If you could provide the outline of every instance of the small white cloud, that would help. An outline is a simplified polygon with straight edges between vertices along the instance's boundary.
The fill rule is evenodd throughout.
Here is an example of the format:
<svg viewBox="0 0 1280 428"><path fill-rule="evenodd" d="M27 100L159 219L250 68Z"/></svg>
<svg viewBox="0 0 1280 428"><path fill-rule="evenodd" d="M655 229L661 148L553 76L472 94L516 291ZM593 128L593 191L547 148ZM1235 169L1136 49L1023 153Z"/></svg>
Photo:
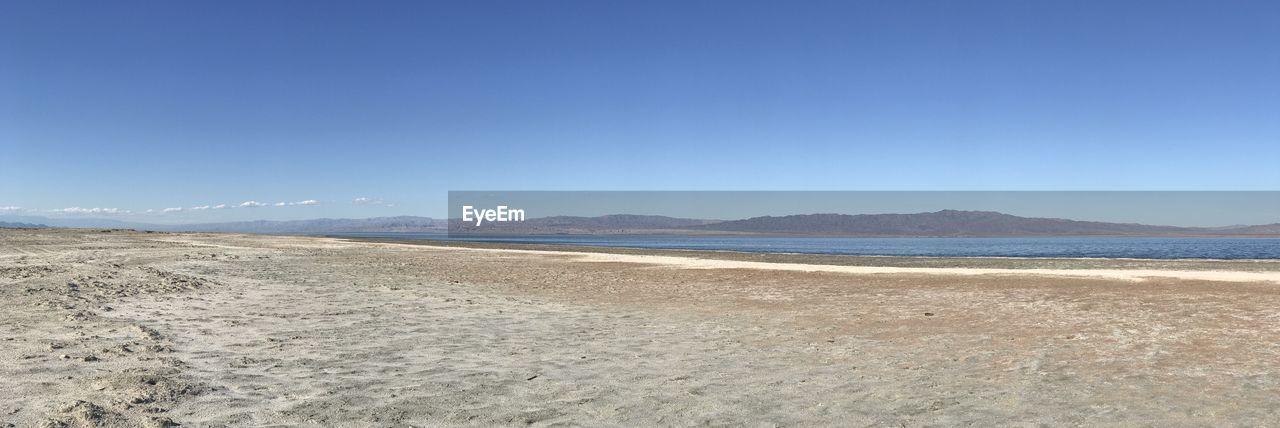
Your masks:
<svg viewBox="0 0 1280 428"><path fill-rule="evenodd" d="M165 213L179 212L183 211L183 208L179 207L174 207L172 208L165 208L161 211Z"/></svg>
<svg viewBox="0 0 1280 428"><path fill-rule="evenodd" d="M227 205L225 204L219 204L212 207L210 208L213 209L222 209L227 208Z"/></svg>
<svg viewBox="0 0 1280 428"><path fill-rule="evenodd" d="M21 207L13 206L3 206L5 207L0 207L0 212L10 212L21 211L22 209Z"/></svg>
<svg viewBox="0 0 1280 428"><path fill-rule="evenodd" d="M152 213L155 211L152 209L149 209L145 210L145 213Z"/></svg>
<svg viewBox="0 0 1280 428"><path fill-rule="evenodd" d="M201 206L191 207L190 210L200 211L201 210L207 210L211 208L212 207L208 205L205 205Z"/></svg>
<svg viewBox="0 0 1280 428"><path fill-rule="evenodd" d="M276 202L270 205L277 206L282 206L305 205L320 205L320 201L319 201L313 199L309 199L304 201L290 202Z"/></svg>
<svg viewBox="0 0 1280 428"><path fill-rule="evenodd" d="M389 205L380 198L358 197L353 200L353 204L360 205Z"/></svg>
<svg viewBox="0 0 1280 428"><path fill-rule="evenodd" d="M97 214L101 215L102 214L112 215L119 214L127 214L131 212L128 210L123 210L116 208L97 208L99 207L92 208L71 207L67 208L50 210L50 212L57 213L76 215Z"/></svg>
<svg viewBox="0 0 1280 428"><path fill-rule="evenodd" d="M254 201L250 200L252 201L246 201L240 204L239 203L239 207L250 208L267 206L267 204Z"/></svg>

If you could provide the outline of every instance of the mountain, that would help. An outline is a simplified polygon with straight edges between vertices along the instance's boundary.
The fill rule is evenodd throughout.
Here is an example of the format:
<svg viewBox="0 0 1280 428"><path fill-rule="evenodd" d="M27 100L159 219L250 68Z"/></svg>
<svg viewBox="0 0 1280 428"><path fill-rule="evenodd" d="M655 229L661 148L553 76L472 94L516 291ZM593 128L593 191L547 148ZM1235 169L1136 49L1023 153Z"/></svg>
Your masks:
<svg viewBox="0 0 1280 428"><path fill-rule="evenodd" d="M1223 228L1213 228L1220 233L1243 235L1280 235L1280 223L1275 223L1274 224L1247 226L1238 226Z"/></svg>
<svg viewBox="0 0 1280 428"><path fill-rule="evenodd" d="M38 216L20 215L0 215L0 221L9 222L38 224L48 227L85 228L108 228L137 229L149 225L144 223L125 222L116 220L96 218L58 218Z"/></svg>
<svg viewBox="0 0 1280 428"><path fill-rule="evenodd" d="M1022 217L996 212L980 211L943 210L935 212L908 214L815 214L756 217L742 220L724 221L676 218L660 216L610 215L595 217L580 217L562 216L532 219L521 222L463 224L460 219L450 219L450 231L456 233L499 234L630 234L656 233L673 234L760 234L826 236L925 237L972 236L1161 236L1211 235L1218 236L1249 235L1280 235L1280 225L1215 228L1198 228L1070 220L1066 219Z"/></svg>
<svg viewBox="0 0 1280 428"><path fill-rule="evenodd" d="M48 225L40 224L27 223L17 222L8 222L0 221L0 228L23 229L48 228Z"/></svg>
<svg viewBox="0 0 1280 428"><path fill-rule="evenodd" d="M38 223L43 226L78 228L119 228L141 230L176 232L217 232L279 234L313 234L343 232L444 232L448 226L446 221L425 217L407 216L358 219L323 219L276 221L265 220L233 222L185 224L180 225L139 223L96 218L51 218L35 216L0 216L0 221L30 223Z"/></svg>
<svg viewBox="0 0 1280 428"><path fill-rule="evenodd" d="M1215 234L1236 234L1236 228L1215 230L1210 229L1069 220L1065 219L1021 217L997 212L944 210L936 212L909 214L866 214L862 215L826 214L793 215L780 217L768 216L689 227L690 230L778 234L848 236L1062 236L1087 235L1160 235Z"/></svg>
<svg viewBox="0 0 1280 428"><path fill-rule="evenodd" d="M674 234L760 234L826 236L925 237L936 236L1094 236L1109 235L1132 236L1280 236L1280 223L1264 225L1209 228L1181 227L1085 221L1051 218L1022 217L996 212L943 210L935 212L908 214L815 214L759 217L728 221L620 214L595 217L561 216L529 219L523 222L485 223L480 227L454 219L447 220L410 216L357 219L322 219L279 221L252 221L174 225L137 223L103 219L71 218L50 218L34 216L0 216L0 225L13 224L36 227L126 228L139 230L279 234L317 234L351 232L435 232L515 234L638 234L651 233Z"/></svg>
<svg viewBox="0 0 1280 428"><path fill-rule="evenodd" d="M480 227L457 218L449 220L449 231L456 233L505 233L528 234L551 233L614 233L680 231L690 227L716 223L720 220L710 220L679 218L663 216L645 215L616 214L594 217L566 216L557 216L529 219L522 222L497 222L483 223Z"/></svg>
<svg viewBox="0 0 1280 428"><path fill-rule="evenodd" d="M225 232L271 234L296 234L358 232L427 232L436 231L443 232L447 226L447 222L427 217L405 216L359 219L323 219L276 221L259 220L255 221L154 226L146 228L145 230L206 232Z"/></svg>

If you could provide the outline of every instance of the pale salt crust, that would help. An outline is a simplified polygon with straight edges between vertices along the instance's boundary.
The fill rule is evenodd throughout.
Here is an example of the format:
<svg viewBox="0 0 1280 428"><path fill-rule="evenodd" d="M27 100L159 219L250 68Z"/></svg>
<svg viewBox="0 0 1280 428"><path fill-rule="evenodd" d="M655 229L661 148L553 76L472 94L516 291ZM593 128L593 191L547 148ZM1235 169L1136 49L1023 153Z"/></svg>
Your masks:
<svg viewBox="0 0 1280 428"><path fill-rule="evenodd" d="M384 245L395 245L442 250L490 252L516 254L551 255L574 257L574 261L589 262L613 262L645 264L691 269L743 269L860 274L912 274L935 275L1014 275L1076 277L1140 281L1150 278L1165 278L1230 282L1271 282L1280 283L1280 272L1201 271L1140 269L1017 269L979 268L944 268L849 266L791 263L778 263L708 259L687 257L538 250L477 248L406 244L379 244Z"/></svg>

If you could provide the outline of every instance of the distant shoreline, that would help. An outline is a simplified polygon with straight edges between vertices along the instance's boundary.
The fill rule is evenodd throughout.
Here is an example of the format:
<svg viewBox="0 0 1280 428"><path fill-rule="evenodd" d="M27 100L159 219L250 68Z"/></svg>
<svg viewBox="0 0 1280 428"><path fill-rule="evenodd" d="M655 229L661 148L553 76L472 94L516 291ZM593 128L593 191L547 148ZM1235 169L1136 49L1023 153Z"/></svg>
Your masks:
<svg viewBox="0 0 1280 428"><path fill-rule="evenodd" d="M605 231L578 230L565 232L510 232L500 231L479 233L469 232L453 232L459 235L472 235L480 237L525 236L682 236L694 237L725 236L799 238L847 238L904 239L927 238L931 239L954 238L1239 238L1280 239L1280 234L1178 233L1149 234L1145 233L1123 234L1110 233L1104 234L958 234L942 235L860 234L757 232L732 231L661 229L645 230L631 230ZM151 233L213 233L285 236L321 236L348 237L353 234L450 234L449 230L439 229L409 231L405 230L383 231L293 231L280 232L223 230L215 231L195 229L191 230L175 229L167 230L143 229L127 227L62 227L38 225L29 227L0 227L0 229L133 231Z"/></svg>
<svg viewBox="0 0 1280 428"><path fill-rule="evenodd" d="M641 236L645 235L658 236L733 236L815 238L950 238L1076 238L1080 237L1097 238L1249 238L1280 239L1280 234L1222 234L1200 233L1134 234L1018 234L998 235L994 234L946 235L855 234L805 233L715 231L628 230L613 232L587 231L559 232L496 232L474 233L469 232L455 233L461 236L470 234L477 236ZM425 231L423 232L332 232L335 233L450 233L446 231Z"/></svg>
<svg viewBox="0 0 1280 428"><path fill-rule="evenodd" d="M328 237L355 242L367 242L478 249L508 249L537 251L633 255L689 257L718 260L844 266L912 267L937 267L1021 269L1153 269L1178 270L1226 270L1264 272L1280 271L1280 259L1170 259L1136 258L1038 257L852 255L738 251L730 250L661 249L532 243L519 243L361 237L327 235Z"/></svg>
<svg viewBox="0 0 1280 428"><path fill-rule="evenodd" d="M639 235L806 237L855 238L1036 237L1237 237L1280 238L1280 223L1210 227L1170 226L1073 220L1058 218L1024 217L997 212L943 210L908 214L800 214L777 217L767 216L735 220L718 220L670 217L653 215L614 214L592 217L562 216L536 217L525 220L480 224L465 223L460 220L412 216L357 218L323 218L303 220L263 220L214 223L154 224L127 222L108 219L72 219L31 216L0 216L0 225L105 228L179 232L212 232L319 235L341 233L442 233L488 235L548 235L620 236Z"/></svg>

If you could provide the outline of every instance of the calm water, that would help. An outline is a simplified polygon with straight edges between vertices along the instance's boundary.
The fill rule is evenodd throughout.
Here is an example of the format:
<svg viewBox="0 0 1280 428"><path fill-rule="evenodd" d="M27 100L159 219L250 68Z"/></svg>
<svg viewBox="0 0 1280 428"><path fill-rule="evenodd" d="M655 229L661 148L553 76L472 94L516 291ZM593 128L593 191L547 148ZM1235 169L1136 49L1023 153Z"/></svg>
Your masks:
<svg viewBox="0 0 1280 428"><path fill-rule="evenodd" d="M856 238L636 235L616 236L580 235L526 235L450 237L442 233L348 233L335 236L343 236L547 244L666 249L721 250L749 252L897 256L952 256L1137 258L1160 259L1280 259L1280 238L1148 238L1126 237L1041 237L1019 238Z"/></svg>

